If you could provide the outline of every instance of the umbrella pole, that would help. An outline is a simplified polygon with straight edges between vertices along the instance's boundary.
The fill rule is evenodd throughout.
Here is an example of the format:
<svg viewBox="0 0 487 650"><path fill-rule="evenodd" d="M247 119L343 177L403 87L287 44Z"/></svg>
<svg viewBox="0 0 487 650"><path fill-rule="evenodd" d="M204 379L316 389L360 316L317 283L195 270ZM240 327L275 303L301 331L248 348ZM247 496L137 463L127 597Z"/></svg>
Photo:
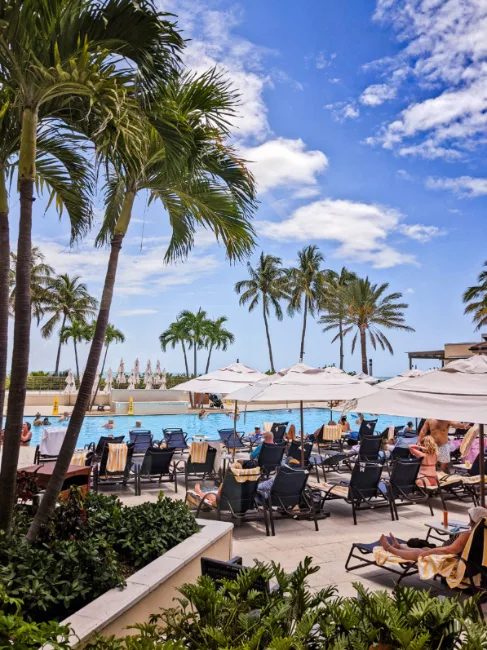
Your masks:
<svg viewBox="0 0 487 650"><path fill-rule="evenodd" d="M485 508L485 469L484 446L484 424L479 424L479 463L480 485L480 505Z"/></svg>
<svg viewBox="0 0 487 650"><path fill-rule="evenodd" d="M301 466L304 467L304 418L303 405L303 401L300 401L300 411L301 433Z"/></svg>
<svg viewBox="0 0 487 650"><path fill-rule="evenodd" d="M236 399L234 409L234 437L233 442L232 459L232 463L235 462L236 444L236 438L237 432L236 434L237 424L237 408L238 403Z"/></svg>

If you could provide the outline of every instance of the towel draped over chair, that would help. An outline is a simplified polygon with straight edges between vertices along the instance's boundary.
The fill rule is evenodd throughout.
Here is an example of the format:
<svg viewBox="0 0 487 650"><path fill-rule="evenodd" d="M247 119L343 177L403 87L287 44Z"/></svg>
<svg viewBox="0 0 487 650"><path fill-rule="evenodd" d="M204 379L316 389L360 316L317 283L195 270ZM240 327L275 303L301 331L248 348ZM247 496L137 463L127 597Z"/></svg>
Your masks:
<svg viewBox="0 0 487 650"><path fill-rule="evenodd" d="M108 455L106 467L106 471L112 473L119 472L123 472L125 469L127 461L127 457L128 451L127 444L123 443L119 444L115 443L108 443Z"/></svg>

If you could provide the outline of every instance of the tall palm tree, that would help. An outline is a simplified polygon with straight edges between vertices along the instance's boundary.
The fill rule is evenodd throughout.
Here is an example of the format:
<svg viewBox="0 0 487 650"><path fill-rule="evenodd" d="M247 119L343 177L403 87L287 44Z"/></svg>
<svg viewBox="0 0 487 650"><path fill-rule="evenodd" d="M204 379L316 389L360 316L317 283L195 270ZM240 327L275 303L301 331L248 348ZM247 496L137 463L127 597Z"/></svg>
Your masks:
<svg viewBox="0 0 487 650"><path fill-rule="evenodd" d="M118 343L125 343L125 337L122 331L118 329L113 325L109 323L107 326L105 336L105 351L104 355L100 374L97 386L94 393L92 402L91 409L95 403L96 397L99 390L105 367L108 350L111 344ZM93 336L95 328L93 326L92 331ZM90 339L91 341L92 337L91 335Z"/></svg>
<svg viewBox="0 0 487 650"><path fill-rule="evenodd" d="M31 254L31 304L32 314L38 325L44 315L46 306L51 298L48 289L54 273L54 268L44 262L45 256L37 246L33 246ZM10 293L9 300L11 315L14 316L14 310L16 290L15 284L17 256L13 251L10 254L11 261L10 276Z"/></svg>
<svg viewBox="0 0 487 650"><path fill-rule="evenodd" d="M463 295L463 301L466 305L464 313L473 315L473 322L476 326L476 330L479 330L487 324L487 261L483 263L484 270L482 270L478 276L477 280L479 284L468 288Z"/></svg>
<svg viewBox="0 0 487 650"><path fill-rule="evenodd" d="M305 340L308 312L313 318L319 306L325 301L327 271L321 268L324 261L324 257L316 245L309 245L298 252L298 266L289 270L290 294L288 313L292 316L297 312L303 312L303 324L299 358L303 361L305 350Z"/></svg>
<svg viewBox="0 0 487 650"><path fill-rule="evenodd" d="M60 332L60 340L61 344L66 344L71 338L73 341L76 369L76 373L78 381L80 377L77 344L83 342L90 340L90 334L91 336L90 328L91 326L84 321L76 320L77 319L71 321L70 325L62 328Z"/></svg>
<svg viewBox="0 0 487 650"><path fill-rule="evenodd" d="M188 380L190 379L186 347L189 342L188 339L188 333L184 324L181 321L177 320L170 324L168 328L161 334L159 338L161 345L162 351L165 352L169 344L173 350L177 345L181 344L184 358L186 376Z"/></svg>
<svg viewBox="0 0 487 650"><path fill-rule="evenodd" d="M249 302L249 311L253 311L262 301L262 308L269 354L271 371L275 373L274 362L268 320L272 308L278 320L282 322L283 316L280 300L289 298L288 272L282 266L282 262L280 258L261 252L258 266L254 269L251 264L247 262L247 267L250 279L237 282L235 286L236 293L241 295L239 304L244 305Z"/></svg>
<svg viewBox="0 0 487 650"><path fill-rule="evenodd" d="M204 346L206 333L208 328L208 320L206 311L200 309L195 313L188 310L183 310L178 316L178 320L183 326L186 332L187 338L193 351L193 359L194 367L193 371L195 379L197 376L197 350L202 348Z"/></svg>
<svg viewBox="0 0 487 650"><path fill-rule="evenodd" d="M206 375L209 371L212 350L215 349L226 351L229 345L234 343L235 338L233 334L222 326L227 322L229 318L222 316L214 320L207 320L204 338L204 346L209 349L205 373Z"/></svg>
<svg viewBox="0 0 487 650"><path fill-rule="evenodd" d="M86 324L88 319L94 316L99 302L89 294L86 284L80 282L80 276L70 276L66 273L50 279L47 289L50 298L43 308L45 315L51 315L41 329L42 338L50 338L57 325L61 322L60 335L68 323L75 321ZM62 341L60 336L55 365L54 375L58 376Z"/></svg>
<svg viewBox="0 0 487 650"><path fill-rule="evenodd" d="M405 324L404 310L408 308L408 303L396 302L402 298L402 294L398 292L386 294L390 284L384 283L380 285L372 284L368 278L355 279L345 290L346 311L344 335L356 329L352 344L352 354L355 349L357 341L360 340L362 361L362 371L367 374L367 336L375 350L378 343L382 350L386 349L393 355L393 348L382 329L407 331L414 332L413 328Z"/></svg>
<svg viewBox="0 0 487 650"><path fill-rule="evenodd" d="M326 291L324 301L320 308L326 312L319 320L320 324L325 325L323 332L339 329L336 335L332 340L332 344L339 339L339 365L340 369L344 370L344 341L343 328L346 304L345 299L345 290L348 285L357 278L356 274L350 271L343 266L340 273L331 270L326 273Z"/></svg>
<svg viewBox="0 0 487 650"><path fill-rule="evenodd" d="M15 480L28 370L30 334L30 279L33 205L36 174L36 151L39 117L64 120L57 128L62 138L62 128L73 119L83 120L91 114L104 114L107 120L117 115L123 88L137 79L140 87L146 86L154 70L162 74L173 67L174 49L178 50L183 42L172 26L162 21L151 0L107 0L102 3L90 0L7 0L0 4L0 20L2 27L0 42L0 85L13 93L20 117L21 129L18 168L18 183L20 199L19 233L17 255L15 317L11 375L0 485L0 529L9 530L11 523L15 490ZM77 230L82 232L90 223L79 223Z"/></svg>

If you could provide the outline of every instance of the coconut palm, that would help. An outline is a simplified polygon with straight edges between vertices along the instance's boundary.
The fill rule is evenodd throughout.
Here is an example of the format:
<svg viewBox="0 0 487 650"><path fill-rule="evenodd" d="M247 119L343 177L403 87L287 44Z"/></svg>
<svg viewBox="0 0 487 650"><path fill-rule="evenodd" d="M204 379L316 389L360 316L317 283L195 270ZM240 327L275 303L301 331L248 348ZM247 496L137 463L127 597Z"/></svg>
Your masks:
<svg viewBox="0 0 487 650"><path fill-rule="evenodd" d="M13 505L20 430L22 422L29 355L30 323L30 294L31 238L34 191L36 176L36 150L38 126L41 110L45 119L64 120L57 128L61 138L63 126L69 126L72 120L82 120L96 113L110 121L119 115L120 98L125 98L125 87L137 80L139 89L147 87L154 73L162 75L173 69L174 58L182 44L182 39L156 10L152 1L108 0L101 2L90 0L7 0L0 5L0 20L2 27L0 42L0 85L13 93L20 117L21 127L18 179L20 209L13 355L1 477L0 529L10 528ZM77 232L86 229L90 223L78 224Z"/></svg>
<svg viewBox="0 0 487 650"><path fill-rule="evenodd" d="M326 273L326 291L324 300L321 308L326 312L319 320L320 324L325 325L323 331L325 332L337 329L338 331L332 342L339 340L339 357L340 361L339 365L340 369L344 370L344 342L343 327L346 307L344 291L349 284L357 278L356 274L343 267L339 274L331 270Z"/></svg>
<svg viewBox="0 0 487 650"><path fill-rule="evenodd" d="M60 340L61 344L66 344L71 338L73 341L74 351L75 357L76 371L78 382L80 377L78 355L77 344L83 342L89 341L91 336L91 325L86 323L85 321L76 320L72 320L70 325L62 328L60 332Z"/></svg>
<svg viewBox="0 0 487 650"><path fill-rule="evenodd" d="M413 328L405 324L404 310L409 306L405 303L396 302L402 298L402 294L398 292L387 294L389 283L384 283L380 285L372 284L368 278L355 279L345 290L346 313L343 332L344 336L356 329L352 344L352 354L354 351L358 340L360 340L362 363L362 371L367 374L367 336L375 350L379 344L382 350L386 349L393 355L393 347L381 329L415 332Z"/></svg>
<svg viewBox="0 0 487 650"><path fill-rule="evenodd" d="M204 345L208 327L208 320L206 311L200 309L195 313L188 310L183 310L178 316L178 321L181 323L185 330L188 342L193 351L193 361L194 365L193 374L196 379L197 375L197 350L202 348Z"/></svg>
<svg viewBox="0 0 487 650"><path fill-rule="evenodd" d="M110 345L117 343L125 343L125 337L122 331L118 329L113 325L109 323L107 326L105 336L105 351L102 364L99 380L96 388L94 393L91 407L92 409L95 402L97 394L99 390L104 371L107 356ZM90 339L91 341L94 335L95 327L91 327L91 333Z"/></svg>
<svg viewBox="0 0 487 650"><path fill-rule="evenodd" d="M463 301L466 305L464 313L473 315L473 322L476 326L476 330L479 330L487 324L487 260L483 265L485 270L481 271L477 279L479 284L468 288L463 295Z"/></svg>
<svg viewBox="0 0 487 650"><path fill-rule="evenodd" d="M60 336L55 365L54 375L58 376L62 341L61 334L67 324L76 321L86 324L88 319L94 317L99 302L89 294L86 284L82 283L79 276L70 276L66 273L50 279L47 286L47 291L50 297L43 309L45 315L50 316L41 329L42 338L50 338L57 326L61 321Z"/></svg>
<svg viewBox="0 0 487 650"><path fill-rule="evenodd" d="M204 338L204 344L208 351L208 355L205 373L208 373L210 364L211 356L213 349L216 349L226 351L229 345L234 343L235 338L233 334L223 327L223 324L227 322L229 318L222 316L215 320L207 320Z"/></svg>
<svg viewBox="0 0 487 650"><path fill-rule="evenodd" d="M288 312L292 317L296 312L303 312L303 324L299 358L303 361L305 350L305 339L308 313L313 317L319 306L324 303L326 292L326 280L328 272L320 267L324 262L324 257L316 245L310 245L298 252L298 266L289 270L290 296Z"/></svg>
<svg viewBox="0 0 487 650"><path fill-rule="evenodd" d="M236 293L241 295L239 304L244 305L249 302L249 311L253 311L261 301L269 354L271 371L275 374L273 355L268 320L272 309L279 321L283 320L283 315L280 300L289 298L288 272L282 266L281 258L261 253L258 266L255 268L248 262L247 267L250 279L237 282L235 286Z"/></svg>
<svg viewBox="0 0 487 650"><path fill-rule="evenodd" d="M46 306L50 299L48 287L54 273L54 269L49 265L44 262L45 256L37 246L33 246L31 254L31 303L32 315L36 320L38 325L44 315ZM11 260L10 275L10 291L9 302L11 315L14 316L14 310L16 289L15 282L16 275L15 271L17 262L17 257L15 253L11 251L10 256Z"/></svg>
<svg viewBox="0 0 487 650"><path fill-rule="evenodd" d="M186 347L189 343L188 337L188 333L184 324L177 320L169 325L169 327L161 334L159 338L162 350L164 353L170 345L173 350L179 343L182 347L184 359L186 376L189 380L189 370Z"/></svg>

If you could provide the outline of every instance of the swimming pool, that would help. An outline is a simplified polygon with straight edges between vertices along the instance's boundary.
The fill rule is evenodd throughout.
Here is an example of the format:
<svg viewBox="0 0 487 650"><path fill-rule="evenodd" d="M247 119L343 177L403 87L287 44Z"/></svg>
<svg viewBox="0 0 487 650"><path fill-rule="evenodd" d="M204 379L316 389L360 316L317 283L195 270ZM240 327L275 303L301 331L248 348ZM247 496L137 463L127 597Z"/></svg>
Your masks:
<svg viewBox="0 0 487 650"><path fill-rule="evenodd" d="M204 434L210 439L218 439L218 429L233 427L233 419L223 411L210 411L208 417L200 420L197 415L189 414L164 415L126 416L114 416L115 429L109 432L102 426L111 415L104 417L86 417L79 438L78 445L82 446L91 442L97 442L100 436L109 433L116 435L124 434L128 437L128 432L134 428L136 420L141 420L144 429L149 429L156 440L162 438L162 428L181 427L188 435L190 439L195 435ZM282 409L278 410L268 410L241 412L237 428L239 432L251 433L256 425L262 427L263 422L288 422L295 425L297 432L300 428L300 414L299 409ZM310 408L305 410L304 419L306 433L311 433L331 418L329 409ZM394 417L385 415L380 415L376 430L381 431L390 425L398 426L405 423L413 418ZM33 434L32 445L39 444L43 427L32 427ZM348 414L348 418L353 431L356 414ZM52 426L64 426L57 423L57 417L50 417ZM26 417L24 421L33 422L34 417ZM334 415L335 420L339 417L340 413L335 410Z"/></svg>

